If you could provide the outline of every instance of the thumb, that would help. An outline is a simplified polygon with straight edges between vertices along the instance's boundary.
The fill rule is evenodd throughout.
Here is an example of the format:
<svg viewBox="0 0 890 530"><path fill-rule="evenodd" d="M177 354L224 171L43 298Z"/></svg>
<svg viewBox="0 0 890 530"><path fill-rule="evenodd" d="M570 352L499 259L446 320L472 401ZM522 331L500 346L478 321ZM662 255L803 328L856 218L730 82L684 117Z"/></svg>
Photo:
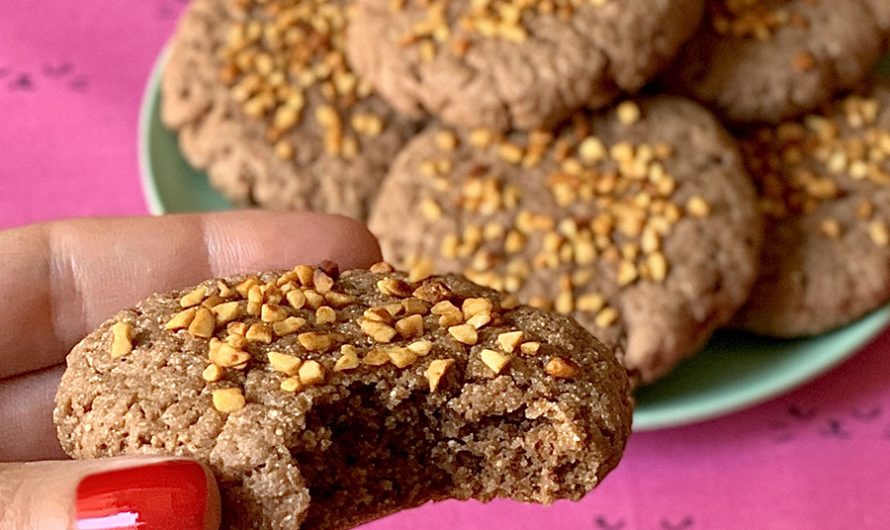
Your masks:
<svg viewBox="0 0 890 530"><path fill-rule="evenodd" d="M207 469L195 461L163 457L123 457L118 458L78 461L53 461L26 463L0 463L0 530L55 529L96 530L165 530L169 529L196 530L216 530L220 523L219 495L215 481Z"/></svg>

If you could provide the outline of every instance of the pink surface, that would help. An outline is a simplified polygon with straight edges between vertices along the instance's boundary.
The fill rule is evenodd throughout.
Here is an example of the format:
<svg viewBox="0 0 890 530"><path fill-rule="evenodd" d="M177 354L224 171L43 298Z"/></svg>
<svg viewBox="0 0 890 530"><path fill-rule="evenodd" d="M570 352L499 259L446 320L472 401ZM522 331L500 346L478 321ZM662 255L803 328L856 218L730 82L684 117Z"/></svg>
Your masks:
<svg viewBox="0 0 890 530"><path fill-rule="evenodd" d="M845 365L798 391L757 408L706 423L684 428L634 435L623 463L598 490L579 503L561 502L547 508L502 501L489 504L449 502L420 508L368 525L367 529L582 529L625 530L813 528L836 529L890 528L890 358L890 333L886 333ZM32 0L28 2L5 2L0 15L0 229L69 216L139 214L146 212L138 181L136 137L138 106L148 72L184 4L183 0Z"/></svg>

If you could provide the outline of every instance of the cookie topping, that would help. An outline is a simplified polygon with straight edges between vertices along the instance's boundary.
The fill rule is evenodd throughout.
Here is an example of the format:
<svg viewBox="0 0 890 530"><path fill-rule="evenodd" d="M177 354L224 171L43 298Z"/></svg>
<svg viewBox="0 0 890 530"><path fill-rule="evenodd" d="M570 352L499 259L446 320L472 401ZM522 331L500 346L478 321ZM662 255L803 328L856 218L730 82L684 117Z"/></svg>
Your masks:
<svg viewBox="0 0 890 530"><path fill-rule="evenodd" d="M240 388L226 388L224 389L217 389L212 391L212 400L214 408L220 412L227 413L231 413L240 410L245 406L246 402L245 398Z"/></svg>
<svg viewBox="0 0 890 530"><path fill-rule="evenodd" d="M554 357L548 361L545 367L545 371L550 375L557 378L573 379L577 377L579 373L578 367L571 361L558 357Z"/></svg>
<svg viewBox="0 0 890 530"><path fill-rule="evenodd" d="M750 171L758 187L761 211L769 218L776 222L795 217L819 214L821 204L843 200L849 193L888 187L890 183L890 167L885 163L890 154L890 132L877 126L876 121L882 109L878 100L854 95L846 98L822 112L811 114L798 121L788 121L774 127L758 129L743 138L740 144ZM846 225L833 215L819 220L819 232L828 239L837 239L851 232L858 220L876 245L885 246L885 221L874 218L876 208L866 199L855 205L853 219L845 220Z"/></svg>
<svg viewBox="0 0 890 530"><path fill-rule="evenodd" d="M789 1L739 0L712 0L708 2L713 28L717 33L738 38L748 38L764 41L769 39L775 31L785 26L806 27L808 22L802 15L789 9Z"/></svg>
<svg viewBox="0 0 890 530"><path fill-rule="evenodd" d="M424 373L429 383L430 392L434 392L436 391L443 376L454 363L454 359L436 359L431 362Z"/></svg>
<svg viewBox="0 0 890 530"><path fill-rule="evenodd" d="M357 155L361 137L377 137L386 126L383 118L368 111L356 109L356 103L366 100L373 92L369 84L355 76L350 69L345 58L346 3L321 0L239 0L233 3L240 12L231 25L222 55L221 79L230 89L231 96L248 116L266 122L266 138L281 159L293 159L300 147L287 136L290 131L310 119L322 129L325 153L349 160ZM319 99L322 103L308 117L305 111Z"/></svg>
<svg viewBox="0 0 890 530"><path fill-rule="evenodd" d="M133 346L133 328L130 323L119 321L112 326L112 335L111 354L112 358L119 358L131 353Z"/></svg>
<svg viewBox="0 0 890 530"><path fill-rule="evenodd" d="M527 332L505 325L505 312L517 307L515 297L506 297L499 302L483 296L457 297L443 280L425 273L414 276L422 279L412 282L409 275L394 272L388 264L377 264L372 282L374 306L352 308L359 298L338 286L337 273L303 265L275 276L249 277L233 288L221 281L210 287L202 286L183 295L177 308L163 326L166 333L178 333L185 328L194 339L206 339L209 363L200 375L205 383L212 386L231 375L227 382L235 382L256 359L267 359L270 371L281 374L279 389L292 394L326 382L331 377L344 377L349 371L375 369L415 370L426 378L431 392L436 392L445 373L456 365L456 359L440 356L455 348L477 355L494 375L505 375L512 355L536 356L541 343L528 340ZM241 388L212 389L214 407L221 412L235 412L246 404ZM126 355L132 348L132 325L120 321L113 326L112 356ZM350 327L357 325L365 337L349 339ZM439 358L424 362L438 342ZM538 365L547 374L554 368ZM498 327L494 334L485 333L490 327ZM330 301L338 306L338 310L324 303ZM184 302L192 305L179 311Z"/></svg>

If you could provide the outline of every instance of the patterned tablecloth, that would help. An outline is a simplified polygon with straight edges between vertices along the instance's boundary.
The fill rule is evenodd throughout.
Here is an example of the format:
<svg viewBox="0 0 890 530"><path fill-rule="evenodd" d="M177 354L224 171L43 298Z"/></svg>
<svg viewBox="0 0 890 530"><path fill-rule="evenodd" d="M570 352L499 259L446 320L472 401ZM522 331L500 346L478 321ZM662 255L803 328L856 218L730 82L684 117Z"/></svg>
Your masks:
<svg viewBox="0 0 890 530"><path fill-rule="evenodd" d="M489 504L449 502L421 507L366 526L370 529L548 529L635 530L809 528L841 529L890 528L890 332L885 333L840 368L795 392L761 406L707 423L633 436L623 462L598 490L579 503L561 502L546 507L499 501ZM138 181L136 134L138 108L147 74L184 5L184 0L5 0L0 8L0 229L70 216L139 214L147 212Z"/></svg>

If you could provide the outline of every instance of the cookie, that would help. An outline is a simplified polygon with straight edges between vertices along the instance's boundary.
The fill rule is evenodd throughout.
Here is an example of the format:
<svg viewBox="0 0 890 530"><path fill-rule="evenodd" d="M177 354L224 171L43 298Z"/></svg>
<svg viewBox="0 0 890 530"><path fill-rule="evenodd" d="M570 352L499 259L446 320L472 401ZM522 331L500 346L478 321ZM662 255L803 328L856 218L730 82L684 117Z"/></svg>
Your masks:
<svg viewBox="0 0 890 530"><path fill-rule="evenodd" d="M610 110L594 114L581 113L558 132L513 133L500 138L481 130L465 133L433 128L409 143L393 165L370 218L370 228L379 238L385 258L412 268L440 267L444 271L460 272L476 283L517 295L520 301L571 315L607 345L624 353L626 365L644 383L662 376L681 359L697 351L716 327L726 322L747 297L757 273L761 226L753 189L732 140L706 109L681 98L658 97L637 102L627 101Z"/></svg>
<svg viewBox="0 0 890 530"><path fill-rule="evenodd" d="M885 0L864 0L866 4L870 7L876 17L876 21L878 25L885 33L885 41L890 31L890 3Z"/></svg>
<svg viewBox="0 0 890 530"><path fill-rule="evenodd" d="M882 84L866 96L850 96L800 120L750 132L740 140L747 165L758 186L769 235L765 240L761 276L748 303L735 320L738 326L762 334L785 337L817 334L851 322L886 302L890 296L890 155L890 85Z"/></svg>
<svg viewBox="0 0 890 530"><path fill-rule="evenodd" d="M873 65L881 53L882 36L874 15L862 0L779 0L708 0L704 23L696 36L687 44L674 65L664 77L669 90L697 100L709 106L725 120L736 123L753 122L774 123L809 111L828 101L839 91L853 88L871 73Z"/></svg>
<svg viewBox="0 0 890 530"><path fill-rule="evenodd" d="M415 123L398 115L375 94L369 84L355 77L344 57L346 2L277 0L259 1L195 0L190 4L172 40L168 59L161 81L161 113L164 124L177 132L181 151L192 166L206 171L213 186L235 203L279 209L309 209L364 218L393 156L416 130Z"/></svg>
<svg viewBox="0 0 890 530"><path fill-rule="evenodd" d="M55 419L62 448L75 459L128 454L177 454L196 458L210 465L220 486L226 527L244 529L342 529L432 500L505 497L538 503L581 498L617 465L632 427L628 377L612 353L569 318L521 305L457 276L409 278L383 263L369 269L338 272L326 266L207 281L192 289L153 296L109 320L72 349L58 394Z"/></svg>
<svg viewBox="0 0 890 530"><path fill-rule="evenodd" d="M468 0L358 0L347 38L348 55L357 72L370 81L394 108L414 117L429 113L457 127L485 127L500 130L533 128L552 125L582 106L597 107L607 104L621 92L636 92L665 66L697 28L703 12L703 0L548 0L479 2Z"/></svg>

